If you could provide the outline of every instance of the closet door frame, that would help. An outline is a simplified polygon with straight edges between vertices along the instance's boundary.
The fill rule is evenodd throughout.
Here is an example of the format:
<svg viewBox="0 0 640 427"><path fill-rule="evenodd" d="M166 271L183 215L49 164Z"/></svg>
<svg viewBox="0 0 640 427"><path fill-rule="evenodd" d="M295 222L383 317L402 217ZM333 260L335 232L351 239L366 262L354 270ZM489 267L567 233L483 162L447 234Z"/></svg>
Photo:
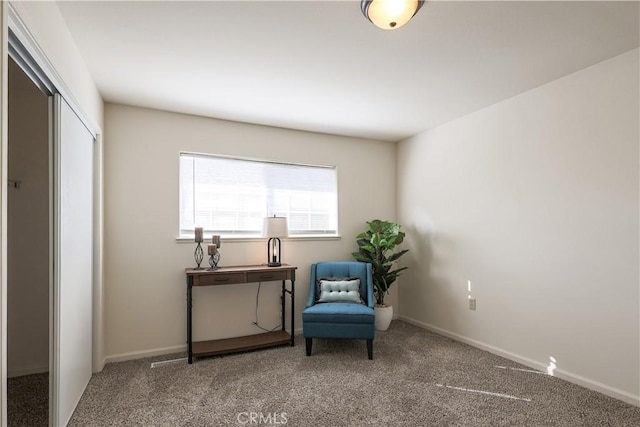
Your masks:
<svg viewBox="0 0 640 427"><path fill-rule="evenodd" d="M0 350L0 376L1 380L0 389L0 425L7 426L7 201L8 179L8 96L8 7L7 2L1 0L0 5L0 136Z"/></svg>
<svg viewBox="0 0 640 427"><path fill-rule="evenodd" d="M0 73L1 78L0 97L0 282L0 425L7 425L7 395L6 391L7 377L7 256L6 252L7 238L7 153L8 142L7 125L7 87L8 73L7 68L8 58L10 55L42 91L49 95L57 94L61 95L95 140L93 152L93 204L92 221L93 225L92 290L92 353L91 358L92 372L98 372L104 367L103 304L103 144L100 127L89 121L71 92L10 3L2 1L0 5ZM51 187L50 192L50 249L55 248L54 231L54 161L53 156L50 160ZM49 357L50 373L54 366L54 301L50 299L50 352ZM50 257L50 274L49 285L52 292L54 281L54 254L51 250ZM50 113L50 154L60 147L54 147L53 130L53 118ZM53 415L56 410L50 407L49 421L50 425L56 425ZM50 393L56 390L51 380L55 374L50 376ZM52 398L50 394L50 406L57 397Z"/></svg>

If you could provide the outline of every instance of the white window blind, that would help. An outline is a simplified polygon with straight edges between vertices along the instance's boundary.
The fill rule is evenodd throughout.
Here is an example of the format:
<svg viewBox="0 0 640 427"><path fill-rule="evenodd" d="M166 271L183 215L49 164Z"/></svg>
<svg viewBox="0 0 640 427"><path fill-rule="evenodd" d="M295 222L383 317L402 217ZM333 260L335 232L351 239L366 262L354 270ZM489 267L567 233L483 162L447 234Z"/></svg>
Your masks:
<svg viewBox="0 0 640 427"><path fill-rule="evenodd" d="M206 233L217 234L224 236L262 236L263 218L274 215L288 217L289 235L337 235L337 169L331 166L316 166L280 163L187 153L180 153L180 236L191 236L196 226L203 227Z"/></svg>

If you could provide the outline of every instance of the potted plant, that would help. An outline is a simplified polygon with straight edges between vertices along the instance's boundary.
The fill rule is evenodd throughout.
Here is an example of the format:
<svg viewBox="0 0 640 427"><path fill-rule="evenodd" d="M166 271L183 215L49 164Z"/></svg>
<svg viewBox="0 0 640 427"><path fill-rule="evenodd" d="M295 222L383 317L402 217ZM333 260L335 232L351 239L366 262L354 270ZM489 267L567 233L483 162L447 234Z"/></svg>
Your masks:
<svg viewBox="0 0 640 427"><path fill-rule="evenodd" d="M387 329L393 316L393 306L384 304L384 299L390 288L402 271L408 267L393 269L394 265L401 256L408 252L407 248L397 252L392 251L404 241L405 233L400 230L401 226L397 223L375 219L367 223L368 229L356 236L359 251L351 254L356 261L372 263L374 291L376 301L375 312L376 329L383 331Z"/></svg>

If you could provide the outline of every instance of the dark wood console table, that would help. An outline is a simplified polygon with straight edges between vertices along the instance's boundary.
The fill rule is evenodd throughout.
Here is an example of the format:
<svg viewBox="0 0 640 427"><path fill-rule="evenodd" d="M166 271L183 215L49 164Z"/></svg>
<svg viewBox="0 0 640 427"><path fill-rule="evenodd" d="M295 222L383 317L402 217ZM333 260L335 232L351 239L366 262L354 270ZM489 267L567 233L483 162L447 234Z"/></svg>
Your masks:
<svg viewBox="0 0 640 427"><path fill-rule="evenodd" d="M185 268L187 283L187 328L188 364L192 363L194 357L215 355L256 349L276 346L289 343L294 347L295 277L295 271L297 267L284 264L279 267L270 267L259 265L222 267L215 270ZM282 325L281 330L240 337L207 341L192 342L192 315L193 287L203 286L232 285L267 281L282 281L282 291L281 298L282 306L281 321ZM290 294L291 312L291 335L285 331L285 293ZM287 279L291 284L291 290L286 288Z"/></svg>

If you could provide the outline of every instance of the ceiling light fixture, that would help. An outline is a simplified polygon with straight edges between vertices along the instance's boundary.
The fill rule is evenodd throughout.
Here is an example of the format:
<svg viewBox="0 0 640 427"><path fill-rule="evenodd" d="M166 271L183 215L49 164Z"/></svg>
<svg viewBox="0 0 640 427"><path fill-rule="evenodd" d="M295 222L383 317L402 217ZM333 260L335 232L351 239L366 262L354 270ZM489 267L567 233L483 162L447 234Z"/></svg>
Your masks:
<svg viewBox="0 0 640 427"><path fill-rule="evenodd" d="M412 18L422 6L425 1L413 0L361 0L361 8L362 12L373 24L382 29L389 30L400 28Z"/></svg>

